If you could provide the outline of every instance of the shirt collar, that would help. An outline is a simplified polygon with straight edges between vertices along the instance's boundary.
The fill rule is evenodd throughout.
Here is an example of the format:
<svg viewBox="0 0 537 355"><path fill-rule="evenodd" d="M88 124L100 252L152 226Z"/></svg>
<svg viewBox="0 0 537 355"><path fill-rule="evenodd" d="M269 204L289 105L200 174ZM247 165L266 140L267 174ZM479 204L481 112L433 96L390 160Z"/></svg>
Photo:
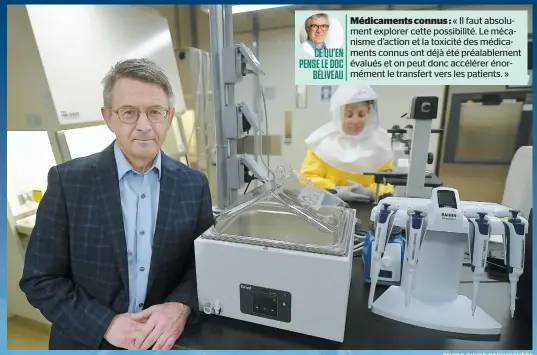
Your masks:
<svg viewBox="0 0 537 355"><path fill-rule="evenodd" d="M307 41L312 48L314 49L320 49L311 41L311 40L307 39ZM324 47L320 48L321 49L326 49L326 44L324 41L323 46Z"/></svg>
<svg viewBox="0 0 537 355"><path fill-rule="evenodd" d="M115 141L114 143L114 152L118 173L118 177L120 181L125 174L126 174L130 171L134 171L134 170L119 147ZM155 159L151 168L148 172L154 169L157 171L159 180L161 179L161 152L159 149L159 152Z"/></svg>

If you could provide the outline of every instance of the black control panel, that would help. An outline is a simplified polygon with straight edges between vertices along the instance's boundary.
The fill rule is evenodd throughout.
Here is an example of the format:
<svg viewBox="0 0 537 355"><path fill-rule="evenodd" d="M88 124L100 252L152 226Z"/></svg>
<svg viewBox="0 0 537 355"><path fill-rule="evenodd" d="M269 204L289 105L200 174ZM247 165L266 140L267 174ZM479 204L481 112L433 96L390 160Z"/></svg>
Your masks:
<svg viewBox="0 0 537 355"><path fill-rule="evenodd" d="M291 293L284 291L271 289L245 284L240 284L240 308L242 313L254 316L271 319L283 322L290 323L291 321Z"/></svg>

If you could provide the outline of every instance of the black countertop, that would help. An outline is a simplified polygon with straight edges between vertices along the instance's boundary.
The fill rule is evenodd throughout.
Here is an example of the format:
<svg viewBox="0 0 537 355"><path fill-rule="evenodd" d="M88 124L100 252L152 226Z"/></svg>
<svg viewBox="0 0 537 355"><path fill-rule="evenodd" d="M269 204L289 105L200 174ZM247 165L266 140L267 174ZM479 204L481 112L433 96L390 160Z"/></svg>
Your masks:
<svg viewBox="0 0 537 355"><path fill-rule="evenodd" d="M395 186L406 186L408 179L408 174L404 173L388 172L380 172L376 173L364 173L364 175L374 175L374 182L377 184L382 184L386 183ZM435 175L433 174L430 176L426 176L424 182L424 186L433 188L442 186L443 185L442 181Z"/></svg>
<svg viewBox="0 0 537 355"><path fill-rule="evenodd" d="M176 349L209 350L354 350L362 349L379 350L397 349L414 350L436 350L441 349L464 350L532 350L532 314L518 310L513 320L510 316L509 305L509 285L505 274L490 270L487 280L481 283L478 304L482 308L502 325L502 336L466 336L431 330L394 321L372 313L367 307L369 285L364 283L362 261L360 257L355 257L353 264L352 279L350 289L344 343L337 343L296 333L223 317L203 315L200 323L188 326L176 345ZM471 272L468 267L462 267L461 276L460 293L467 296L472 295ZM370 205L355 205L357 216L364 224L369 223ZM378 285L375 298L379 297L387 288Z"/></svg>

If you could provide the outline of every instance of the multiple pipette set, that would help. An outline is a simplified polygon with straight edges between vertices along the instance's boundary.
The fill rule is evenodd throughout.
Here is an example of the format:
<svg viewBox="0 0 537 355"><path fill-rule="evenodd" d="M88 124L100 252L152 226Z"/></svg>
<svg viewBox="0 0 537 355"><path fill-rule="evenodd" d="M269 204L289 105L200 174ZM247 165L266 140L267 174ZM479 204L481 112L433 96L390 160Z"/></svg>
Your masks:
<svg viewBox="0 0 537 355"><path fill-rule="evenodd" d="M461 201L457 189L437 186L431 190L425 189L425 180L428 148L432 122L438 115L438 97L415 97L412 101L409 118L415 121L413 131L406 185L395 196L382 199L372 210L371 221L375 224L370 256L364 254L366 281L371 281L368 306L376 314L413 325L439 330L467 334L501 334L501 325L478 306L477 300L480 283L484 277L488 254L488 247L491 236L503 236L504 261L509 275L511 289L510 310L514 318L518 278L523 273L524 263L525 237L528 232L528 221L516 211L510 211L508 207L486 202ZM393 255L388 255L387 248L394 228L402 228L406 235L406 244L400 248L403 253L400 283L394 283L378 299L374 300L376 286L384 280L378 276L386 273L388 268L393 270ZM473 294L472 299L459 294L461 270L465 254L469 254L472 274Z"/></svg>
<svg viewBox="0 0 537 355"><path fill-rule="evenodd" d="M453 291L448 289L453 285L458 286L458 280L454 283L456 276L449 276L460 272L460 264L443 265L442 258L460 260L465 256L457 255L469 251L472 274L473 294L470 307L466 308L467 316L470 311L473 318L476 314L479 284L485 274L488 252L488 245L491 235L502 235L504 242L505 265L508 271L511 288L510 311L514 318L517 284L518 280L523 271L524 262L525 237L528 230L528 221L512 209L510 218L505 218L506 207L487 203L472 203L470 208L459 200L457 190L446 188L435 188L431 199L390 197L382 200L373 210L372 217L376 224L371 259L371 284L368 302L368 308L375 308L374 295L379 273L382 268L382 259L392 228L405 224L406 243L401 286L391 286L404 294L404 307L408 308L412 299L417 299L420 306L427 304L440 313L441 303L435 304L439 299L435 299L434 292L428 292L427 288L443 287L446 295ZM474 333L490 334L501 328L498 324L485 331L478 325L470 329L463 329L453 324L427 324L427 322L409 319L403 316L397 320L430 328L467 333ZM419 270L419 266L428 269L437 268L438 279L433 281L432 277L422 275L421 285L416 285L415 274L420 271L424 274L432 275L431 271ZM455 289L455 296L444 299L447 303L461 301L457 307L459 312L462 297ZM450 248L448 244L455 244L462 241L462 248ZM396 319L396 316L391 317L385 309L380 314ZM425 265L420 265L420 258L428 258ZM445 272L440 269L458 268L451 272ZM467 241L463 240L465 229ZM433 265L436 258L439 264ZM428 241L430 246L423 247ZM443 281L442 276L448 275ZM481 310L480 317L485 313ZM454 322L452 318L447 323ZM444 248L439 244L445 243ZM453 253L449 256L441 255Z"/></svg>

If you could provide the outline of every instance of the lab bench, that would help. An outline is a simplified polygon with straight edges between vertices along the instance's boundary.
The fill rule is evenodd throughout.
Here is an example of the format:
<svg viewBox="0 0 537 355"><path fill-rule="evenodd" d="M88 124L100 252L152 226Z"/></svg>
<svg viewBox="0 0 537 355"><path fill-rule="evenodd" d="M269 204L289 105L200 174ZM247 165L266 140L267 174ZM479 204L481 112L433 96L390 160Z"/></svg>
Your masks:
<svg viewBox="0 0 537 355"><path fill-rule="evenodd" d="M27 248L32 231L35 225L36 219L36 215L34 210L33 213L28 216L18 219L15 223L15 228L19 238L22 245L23 251Z"/></svg>
<svg viewBox="0 0 537 355"><path fill-rule="evenodd" d="M28 216L20 219L16 221L15 225L18 233L24 236L30 236L33 229L35 225L36 219L36 215L35 213L33 214Z"/></svg>
<svg viewBox="0 0 537 355"><path fill-rule="evenodd" d="M363 267L361 257L356 257L353 262L352 279L350 289L344 343L338 343L278 329L218 316L203 315L200 322L188 326L176 345L174 349L213 350L356 350L362 349L379 350L399 349L414 350L436 350L441 349L464 350L532 350L532 315L519 309L513 319L509 315L509 286L507 275L490 270L486 280L481 283L478 304L490 315L502 325L502 334L498 336L474 336L460 335L426 329L394 321L375 314L367 307L369 285L363 281ZM462 266L461 273L460 293L471 297L472 293L471 271L469 267ZM353 205L363 226L368 226L371 205ZM379 297L388 287L377 286L375 298ZM325 308L330 305L318 305Z"/></svg>

